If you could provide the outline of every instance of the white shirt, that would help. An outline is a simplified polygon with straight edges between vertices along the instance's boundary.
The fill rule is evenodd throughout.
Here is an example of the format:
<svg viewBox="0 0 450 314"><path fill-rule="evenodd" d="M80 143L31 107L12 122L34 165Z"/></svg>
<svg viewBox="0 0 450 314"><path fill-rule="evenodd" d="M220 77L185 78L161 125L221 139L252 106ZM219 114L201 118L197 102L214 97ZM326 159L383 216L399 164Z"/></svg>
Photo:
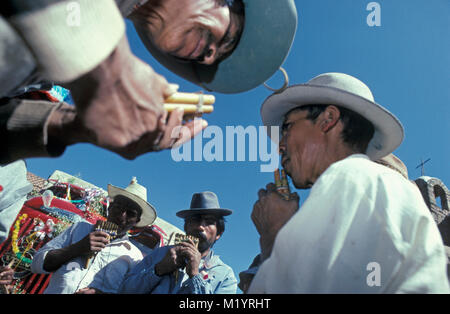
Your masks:
<svg viewBox="0 0 450 314"><path fill-rule="evenodd" d="M27 195L33 188L32 184L27 181L27 171L25 162L23 160L19 160L12 163L4 165L0 165L0 244L6 240L10 231L10 229L27 198Z"/></svg>
<svg viewBox="0 0 450 314"><path fill-rule="evenodd" d="M73 293L82 288L89 287L96 288L106 293L117 293L125 274L143 258L141 251L129 241L127 236L112 241L92 259L87 269L85 268L86 262L86 257L78 257L63 265L56 271L52 275L48 286L44 293L49 294L68 294ZM45 245L35 254L31 268L32 272L48 274L48 272L44 270L43 266L46 255L49 251L66 247L81 240L88 234L93 231L93 225L86 222L81 222L71 226L57 237Z"/></svg>
<svg viewBox="0 0 450 314"><path fill-rule="evenodd" d="M251 285L249 293L446 293L450 293L446 272L446 260L442 239L435 223L419 191L415 186L393 170L373 162L365 155L357 154L333 164L322 174L313 186L307 199L298 211L278 233L271 255L260 267Z"/></svg>

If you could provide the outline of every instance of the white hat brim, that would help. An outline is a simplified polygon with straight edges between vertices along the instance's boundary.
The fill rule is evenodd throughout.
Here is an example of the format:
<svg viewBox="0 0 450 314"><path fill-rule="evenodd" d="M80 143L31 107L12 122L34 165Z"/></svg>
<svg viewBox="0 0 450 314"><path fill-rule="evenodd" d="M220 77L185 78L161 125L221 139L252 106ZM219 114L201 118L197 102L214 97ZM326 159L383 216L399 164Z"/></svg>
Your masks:
<svg viewBox="0 0 450 314"><path fill-rule="evenodd" d="M124 189L108 184L108 193L109 197L113 198L118 195L122 195L128 198L137 203L142 210L142 215L141 213L140 221L136 225L136 227L144 227L152 224L157 216L156 210L153 205L152 205L146 201L134 194L129 192Z"/></svg>
<svg viewBox="0 0 450 314"><path fill-rule="evenodd" d="M357 95L337 88L306 84L291 85L281 93L275 93L268 97L264 102L261 108L261 116L264 125L268 127L268 135L272 137L270 126L281 126L287 113L294 108L306 105L334 105L343 107L353 111L361 115L373 124L375 130L374 135L368 146L366 153L372 160L376 160L385 156L394 151L401 143L404 137L404 132L403 127L399 120L391 113L383 107L376 103Z"/></svg>

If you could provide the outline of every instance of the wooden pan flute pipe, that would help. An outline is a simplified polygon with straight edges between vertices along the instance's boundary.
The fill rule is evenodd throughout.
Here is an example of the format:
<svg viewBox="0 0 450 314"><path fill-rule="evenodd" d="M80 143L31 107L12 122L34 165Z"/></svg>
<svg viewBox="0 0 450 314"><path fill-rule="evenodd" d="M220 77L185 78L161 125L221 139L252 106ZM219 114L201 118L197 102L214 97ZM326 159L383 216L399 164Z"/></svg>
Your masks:
<svg viewBox="0 0 450 314"><path fill-rule="evenodd" d="M165 103L175 103L194 104L198 104L201 100L201 96L203 99L203 104L206 105L210 105L214 104L216 98L212 95L203 94L199 93L189 93L177 92L166 98Z"/></svg>
<svg viewBox="0 0 450 314"><path fill-rule="evenodd" d="M194 113L210 113L215 109L212 105L215 101L215 97L212 95L203 94L199 93L189 93L177 92L166 98L163 105L165 110L169 112L173 111L177 108L183 108L185 114Z"/></svg>
<svg viewBox="0 0 450 314"><path fill-rule="evenodd" d="M281 177L280 176L280 170L276 169L274 172L274 178L276 187L278 192L282 195L285 200L289 200L290 198L290 193L291 195L290 189L285 171L284 169L281 169Z"/></svg>

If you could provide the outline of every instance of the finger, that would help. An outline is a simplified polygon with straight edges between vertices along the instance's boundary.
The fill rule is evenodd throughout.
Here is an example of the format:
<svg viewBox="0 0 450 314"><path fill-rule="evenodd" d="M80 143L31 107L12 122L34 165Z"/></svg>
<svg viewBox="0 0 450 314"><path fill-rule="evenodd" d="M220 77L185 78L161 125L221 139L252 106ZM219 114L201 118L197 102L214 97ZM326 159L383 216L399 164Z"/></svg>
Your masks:
<svg viewBox="0 0 450 314"><path fill-rule="evenodd" d="M266 189L270 192L275 192L277 189L276 185L274 183L270 183L266 185Z"/></svg>
<svg viewBox="0 0 450 314"><path fill-rule="evenodd" d="M12 275L9 275L1 276L0 279L1 277L0 282L2 282L4 284L9 284L13 279L13 275L11 274Z"/></svg>
<svg viewBox="0 0 450 314"><path fill-rule="evenodd" d="M85 288L81 289L74 293L77 294L95 294L95 289L87 287L88 288Z"/></svg>
<svg viewBox="0 0 450 314"><path fill-rule="evenodd" d="M295 201L299 202L300 198L298 194L296 193L298 192L293 192L295 193L290 193L290 200L297 200Z"/></svg>
<svg viewBox="0 0 450 314"><path fill-rule="evenodd" d="M173 144L178 138L177 134L173 131L177 126L181 126L184 112L185 111L181 108L176 108L169 116L169 118L166 125L166 130L159 144L161 148L168 148L172 146Z"/></svg>
<svg viewBox="0 0 450 314"><path fill-rule="evenodd" d="M169 83L167 88L165 90L163 94L165 98L166 98L177 92L179 88L179 84Z"/></svg>
<svg viewBox="0 0 450 314"><path fill-rule="evenodd" d="M195 248L186 246L184 247L182 247L181 252L180 250L182 256L190 260L191 259L195 256L196 256L197 252L198 252Z"/></svg>
<svg viewBox="0 0 450 314"><path fill-rule="evenodd" d="M185 254L180 250L177 255L176 259L175 260L175 266L179 268L180 267L184 267L186 265L185 258Z"/></svg>
<svg viewBox="0 0 450 314"><path fill-rule="evenodd" d="M85 291L86 291L90 288L82 288L78 290L75 292L75 294L82 293Z"/></svg>
<svg viewBox="0 0 450 314"><path fill-rule="evenodd" d="M160 118L158 126L158 129L162 130L165 129L167 121L167 119L169 115L169 113L168 112L164 110Z"/></svg>
<svg viewBox="0 0 450 314"><path fill-rule="evenodd" d="M197 250L197 246L193 240L189 238L188 241L190 242L188 242L191 246L193 249Z"/></svg>
<svg viewBox="0 0 450 314"><path fill-rule="evenodd" d="M9 275L14 273L14 270L8 267L6 267L0 272L0 276L4 276Z"/></svg>
<svg viewBox="0 0 450 314"><path fill-rule="evenodd" d="M97 242L93 241L95 242L91 242L91 250L101 250L105 248L108 243L101 242Z"/></svg>
<svg viewBox="0 0 450 314"><path fill-rule="evenodd" d="M181 135L177 141L171 146L175 148L181 145L195 137L197 135L207 127L208 125L207 121L202 119L194 119L194 120L187 123L181 128Z"/></svg>
<svg viewBox="0 0 450 314"><path fill-rule="evenodd" d="M267 191L264 189L260 189L258 192L258 198L260 199L266 196L267 195Z"/></svg>
<svg viewBox="0 0 450 314"><path fill-rule="evenodd" d="M180 245L181 247L186 248L190 248L194 250L196 250L195 244L194 244L192 240L189 239L189 240L185 242L181 242Z"/></svg>
<svg viewBox="0 0 450 314"><path fill-rule="evenodd" d="M94 231L93 234L96 237L102 238L106 238L110 236L109 235L108 233L103 231L97 230L98 231Z"/></svg>
<svg viewBox="0 0 450 314"><path fill-rule="evenodd" d="M104 236L95 236L91 238L91 243L94 244L101 244L106 245L110 243L110 236L108 235Z"/></svg>

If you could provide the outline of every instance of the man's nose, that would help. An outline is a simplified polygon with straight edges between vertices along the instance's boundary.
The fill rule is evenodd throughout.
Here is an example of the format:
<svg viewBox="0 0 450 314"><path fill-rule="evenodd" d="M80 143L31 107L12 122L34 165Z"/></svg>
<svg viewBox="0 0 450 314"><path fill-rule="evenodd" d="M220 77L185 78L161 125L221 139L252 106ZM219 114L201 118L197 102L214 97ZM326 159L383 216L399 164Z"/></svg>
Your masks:
<svg viewBox="0 0 450 314"><path fill-rule="evenodd" d="M122 220L124 222L126 222L128 219L127 211L122 211L119 216Z"/></svg>
<svg viewBox="0 0 450 314"><path fill-rule="evenodd" d="M217 59L217 51L218 51L216 43L211 43L209 46L207 51L202 62L200 63L207 65L212 65Z"/></svg>
<svg viewBox="0 0 450 314"><path fill-rule="evenodd" d="M286 151L286 147L285 136L282 136L279 142L279 154L284 155Z"/></svg>

